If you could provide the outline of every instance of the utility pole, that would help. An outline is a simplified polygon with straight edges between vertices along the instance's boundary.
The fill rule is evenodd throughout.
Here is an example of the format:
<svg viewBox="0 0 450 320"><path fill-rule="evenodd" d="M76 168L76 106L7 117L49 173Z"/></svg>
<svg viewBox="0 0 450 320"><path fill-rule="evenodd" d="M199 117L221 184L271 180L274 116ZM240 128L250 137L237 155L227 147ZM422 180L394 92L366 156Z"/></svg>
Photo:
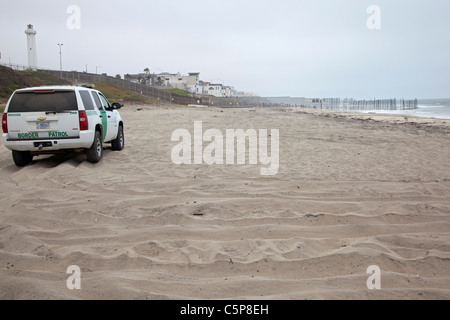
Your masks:
<svg viewBox="0 0 450 320"><path fill-rule="evenodd" d="M60 54L60 76L62 79L62 55L61 48L63 45L64 44L60 44L58 43Z"/></svg>

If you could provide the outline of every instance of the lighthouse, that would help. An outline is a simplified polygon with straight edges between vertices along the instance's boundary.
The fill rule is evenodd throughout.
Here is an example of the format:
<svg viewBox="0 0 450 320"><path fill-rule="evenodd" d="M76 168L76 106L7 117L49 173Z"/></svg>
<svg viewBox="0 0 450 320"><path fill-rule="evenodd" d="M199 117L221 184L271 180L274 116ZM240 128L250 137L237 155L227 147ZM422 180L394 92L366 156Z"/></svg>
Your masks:
<svg viewBox="0 0 450 320"><path fill-rule="evenodd" d="M25 33L27 37L27 42L28 62L28 67L33 70L37 70L37 61L36 44L35 37L37 32L33 29L33 25L29 24Z"/></svg>

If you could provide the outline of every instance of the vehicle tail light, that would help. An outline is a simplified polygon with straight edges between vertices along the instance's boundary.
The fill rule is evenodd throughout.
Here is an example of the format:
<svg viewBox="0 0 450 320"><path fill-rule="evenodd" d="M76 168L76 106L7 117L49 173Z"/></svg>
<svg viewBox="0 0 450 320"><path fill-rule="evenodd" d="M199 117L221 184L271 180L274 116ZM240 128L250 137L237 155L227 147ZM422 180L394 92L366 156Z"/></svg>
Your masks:
<svg viewBox="0 0 450 320"><path fill-rule="evenodd" d="M81 131L88 130L88 120L87 115L85 111L79 111L79 119L80 129Z"/></svg>
<svg viewBox="0 0 450 320"><path fill-rule="evenodd" d="M2 129L4 133L8 133L7 117L7 113L3 113L2 120Z"/></svg>

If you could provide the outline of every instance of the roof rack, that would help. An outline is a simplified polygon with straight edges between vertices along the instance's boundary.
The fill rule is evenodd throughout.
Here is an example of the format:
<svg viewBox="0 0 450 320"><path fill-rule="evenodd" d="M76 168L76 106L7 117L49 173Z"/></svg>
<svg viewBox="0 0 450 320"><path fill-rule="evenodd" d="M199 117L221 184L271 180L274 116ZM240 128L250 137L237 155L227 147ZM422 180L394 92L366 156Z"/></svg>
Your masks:
<svg viewBox="0 0 450 320"><path fill-rule="evenodd" d="M39 85L39 87L67 87L71 85L51 85L41 84L43 85Z"/></svg>
<svg viewBox="0 0 450 320"><path fill-rule="evenodd" d="M40 87L71 87L75 86L78 87L91 88L91 89L95 88L95 85L93 84L74 84L72 85L40 85Z"/></svg>
<svg viewBox="0 0 450 320"><path fill-rule="evenodd" d="M74 85L80 87L91 88L91 89L95 88L95 85L93 84L76 84L78 85Z"/></svg>

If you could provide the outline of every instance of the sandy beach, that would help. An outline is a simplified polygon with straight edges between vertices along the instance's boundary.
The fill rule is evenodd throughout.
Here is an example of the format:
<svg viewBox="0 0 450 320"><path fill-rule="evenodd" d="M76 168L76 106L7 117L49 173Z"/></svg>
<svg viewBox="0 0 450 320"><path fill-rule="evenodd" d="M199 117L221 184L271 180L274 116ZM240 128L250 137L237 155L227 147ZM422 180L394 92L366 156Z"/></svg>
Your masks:
<svg viewBox="0 0 450 320"><path fill-rule="evenodd" d="M26 168L17 168L12 161L11 152L0 146L0 299L328 299L450 299L450 120L420 118L395 115L341 113L303 109L223 108L202 108L167 105L127 105L120 111L125 123L125 149L120 152L111 151L107 144L103 160L97 164L88 163L83 155L69 157L39 156ZM171 157L172 148L178 143L170 140L174 130L182 128L194 132L194 121L202 121L203 130L216 129L224 133L229 129L279 129L279 170L274 176L260 175L261 164L173 164ZM67 286L67 268L72 265L80 266L82 288L71 290ZM379 266L381 289L368 289L368 266Z"/></svg>

